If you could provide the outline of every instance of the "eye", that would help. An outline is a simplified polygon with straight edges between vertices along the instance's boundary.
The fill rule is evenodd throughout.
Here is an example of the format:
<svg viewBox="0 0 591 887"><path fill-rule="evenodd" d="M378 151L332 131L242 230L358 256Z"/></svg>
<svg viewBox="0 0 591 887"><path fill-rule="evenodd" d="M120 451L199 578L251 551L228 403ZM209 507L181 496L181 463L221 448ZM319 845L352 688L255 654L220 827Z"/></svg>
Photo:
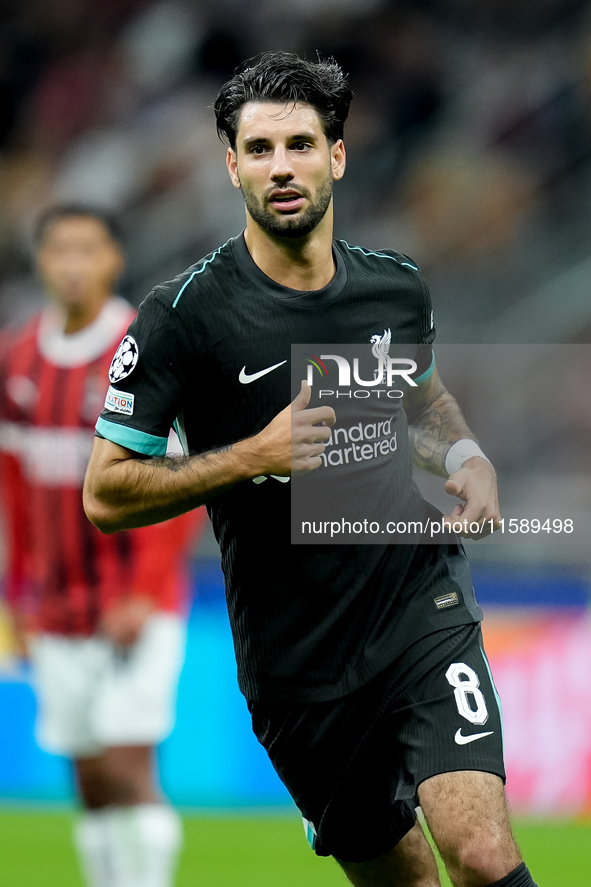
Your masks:
<svg viewBox="0 0 591 887"><path fill-rule="evenodd" d="M310 143L304 141L300 141L293 144L292 147L295 150L301 152L309 150L311 147Z"/></svg>
<svg viewBox="0 0 591 887"><path fill-rule="evenodd" d="M253 144L249 149L249 153L254 155L259 156L265 153L267 149L266 145L258 144Z"/></svg>

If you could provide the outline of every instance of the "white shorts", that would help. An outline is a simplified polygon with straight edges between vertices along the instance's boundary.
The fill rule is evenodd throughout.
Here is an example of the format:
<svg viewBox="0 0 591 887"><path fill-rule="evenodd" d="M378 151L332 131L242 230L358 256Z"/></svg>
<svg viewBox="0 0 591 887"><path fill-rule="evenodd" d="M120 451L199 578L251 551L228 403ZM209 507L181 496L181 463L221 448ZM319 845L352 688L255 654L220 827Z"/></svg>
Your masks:
<svg viewBox="0 0 591 887"><path fill-rule="evenodd" d="M155 745L168 736L174 723L177 684L184 657L186 632L183 620L176 614L158 613L150 616L138 641L127 649L117 647L100 635L82 638L46 633L38 634L32 642L31 656L34 669L38 703L36 734L39 745L47 751L71 757L90 757L101 753L106 747L125 745Z"/></svg>

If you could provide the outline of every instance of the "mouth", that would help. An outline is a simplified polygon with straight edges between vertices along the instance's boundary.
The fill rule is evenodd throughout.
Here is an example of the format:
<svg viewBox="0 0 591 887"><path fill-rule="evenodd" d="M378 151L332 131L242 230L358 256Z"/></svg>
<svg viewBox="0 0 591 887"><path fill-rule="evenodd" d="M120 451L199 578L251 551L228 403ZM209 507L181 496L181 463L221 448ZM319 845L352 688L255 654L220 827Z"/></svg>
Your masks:
<svg viewBox="0 0 591 887"><path fill-rule="evenodd" d="M305 198L301 193L291 189L272 192L267 202L275 209L280 212L288 213L295 212L303 206Z"/></svg>

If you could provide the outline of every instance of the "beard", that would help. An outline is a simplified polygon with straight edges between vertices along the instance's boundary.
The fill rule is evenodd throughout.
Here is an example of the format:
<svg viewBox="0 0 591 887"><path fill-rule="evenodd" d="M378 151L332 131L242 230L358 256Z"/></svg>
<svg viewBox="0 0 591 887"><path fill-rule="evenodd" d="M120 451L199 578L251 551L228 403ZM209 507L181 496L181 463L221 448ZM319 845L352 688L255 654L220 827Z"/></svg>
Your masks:
<svg viewBox="0 0 591 887"><path fill-rule="evenodd" d="M325 216L331 201L333 189L333 180L330 174L317 191L315 200L311 201L305 212L292 214L276 215L265 207L265 198L259 199L253 191L242 186L242 191L247 211L256 223L267 233L274 236L285 238L296 238L303 237L311 233ZM297 191L305 198L310 199L310 192L306 189L298 187Z"/></svg>

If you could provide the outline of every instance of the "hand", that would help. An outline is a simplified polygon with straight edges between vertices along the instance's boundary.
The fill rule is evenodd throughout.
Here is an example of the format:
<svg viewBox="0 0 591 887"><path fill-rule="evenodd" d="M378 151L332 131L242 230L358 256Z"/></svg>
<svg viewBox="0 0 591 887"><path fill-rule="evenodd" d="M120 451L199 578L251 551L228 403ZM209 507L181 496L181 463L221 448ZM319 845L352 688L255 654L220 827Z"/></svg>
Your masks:
<svg viewBox="0 0 591 887"><path fill-rule="evenodd" d="M461 522L463 529L458 535L470 538L482 538L492 533L491 525L498 530L501 517L497 489L496 474L490 462L478 456L473 456L465 461L461 468L449 477L444 486L446 492L463 500L464 505L458 504L449 515L443 516L443 521L451 528L454 522ZM480 528L478 532L470 532L470 524L477 524Z"/></svg>
<svg viewBox="0 0 591 887"><path fill-rule="evenodd" d="M28 660L30 657L30 642L33 635L30 625L30 621L27 615L13 607L8 607L8 613L13 651L15 655L21 659Z"/></svg>
<svg viewBox="0 0 591 887"><path fill-rule="evenodd" d="M100 626L103 634L115 645L125 647L132 645L138 640L149 616L153 613L155 608L153 602L148 598L137 596L133 596L118 601L103 614Z"/></svg>
<svg viewBox="0 0 591 887"><path fill-rule="evenodd" d="M306 381L302 381L301 389L290 405L280 412L258 436L258 457L264 466L259 473L269 475L288 476L292 474L304 474L319 467L323 463L319 455L324 452L326 443L330 436L330 428L336 421L335 411L330 407L324 406L307 409L312 390Z"/></svg>

